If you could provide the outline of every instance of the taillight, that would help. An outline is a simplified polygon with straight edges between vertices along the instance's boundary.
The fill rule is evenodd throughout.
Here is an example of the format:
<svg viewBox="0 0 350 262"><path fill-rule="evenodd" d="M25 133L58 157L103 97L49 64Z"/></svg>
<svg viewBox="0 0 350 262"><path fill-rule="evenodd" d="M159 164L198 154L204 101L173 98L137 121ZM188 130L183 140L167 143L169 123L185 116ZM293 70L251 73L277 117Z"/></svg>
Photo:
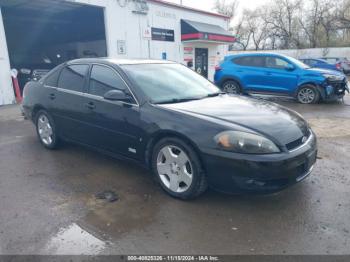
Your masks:
<svg viewBox="0 0 350 262"><path fill-rule="evenodd" d="M215 71L221 71L222 69L220 65L216 65L218 66L215 66Z"/></svg>
<svg viewBox="0 0 350 262"><path fill-rule="evenodd" d="M335 65L337 69L341 69L341 63L338 63Z"/></svg>

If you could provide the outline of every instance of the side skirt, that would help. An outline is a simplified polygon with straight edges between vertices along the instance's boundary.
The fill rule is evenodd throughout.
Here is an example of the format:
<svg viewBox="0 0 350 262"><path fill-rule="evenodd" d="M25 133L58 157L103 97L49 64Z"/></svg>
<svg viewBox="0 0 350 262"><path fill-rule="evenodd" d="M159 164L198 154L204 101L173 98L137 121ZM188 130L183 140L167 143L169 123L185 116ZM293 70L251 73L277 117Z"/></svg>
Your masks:
<svg viewBox="0 0 350 262"><path fill-rule="evenodd" d="M98 152L102 154L118 160L125 161L135 164L140 167L145 169L149 170L149 169L146 164L142 162L132 158L127 157L123 155L119 154L106 150L96 147L86 144L80 142L64 137L60 136L60 140L61 138L64 142L73 144L81 146L88 149L92 151Z"/></svg>

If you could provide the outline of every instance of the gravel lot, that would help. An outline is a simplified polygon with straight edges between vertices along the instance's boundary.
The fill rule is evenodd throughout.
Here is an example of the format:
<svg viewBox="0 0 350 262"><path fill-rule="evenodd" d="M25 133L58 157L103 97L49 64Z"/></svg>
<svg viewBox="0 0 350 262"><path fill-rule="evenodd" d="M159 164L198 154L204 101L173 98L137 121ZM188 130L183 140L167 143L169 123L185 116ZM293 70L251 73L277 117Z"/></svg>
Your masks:
<svg viewBox="0 0 350 262"><path fill-rule="evenodd" d="M22 120L18 106L0 107L0 254L187 254L350 254L350 95L343 102L314 105L302 105L289 101L274 100L297 111L309 120L319 139L319 160L311 176L302 183L280 193L267 196L230 196L211 191L194 201L185 203L166 196L153 181L147 171L130 163L116 160L78 146L67 145L56 151L47 151L38 142L32 122ZM120 199L112 204L95 198L95 194L104 190L115 190Z"/></svg>

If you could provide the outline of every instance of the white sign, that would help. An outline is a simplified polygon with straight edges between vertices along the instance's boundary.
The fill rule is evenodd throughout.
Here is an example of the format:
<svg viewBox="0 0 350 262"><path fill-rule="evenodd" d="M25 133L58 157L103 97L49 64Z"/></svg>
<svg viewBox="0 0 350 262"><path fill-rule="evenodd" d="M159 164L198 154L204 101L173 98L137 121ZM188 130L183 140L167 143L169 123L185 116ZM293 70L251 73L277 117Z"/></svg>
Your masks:
<svg viewBox="0 0 350 262"><path fill-rule="evenodd" d="M118 40L117 43L118 54L121 55L125 55L126 53L126 41L124 40Z"/></svg>
<svg viewBox="0 0 350 262"><path fill-rule="evenodd" d="M143 31L143 38L148 39L150 40L152 37L151 27L146 27Z"/></svg>

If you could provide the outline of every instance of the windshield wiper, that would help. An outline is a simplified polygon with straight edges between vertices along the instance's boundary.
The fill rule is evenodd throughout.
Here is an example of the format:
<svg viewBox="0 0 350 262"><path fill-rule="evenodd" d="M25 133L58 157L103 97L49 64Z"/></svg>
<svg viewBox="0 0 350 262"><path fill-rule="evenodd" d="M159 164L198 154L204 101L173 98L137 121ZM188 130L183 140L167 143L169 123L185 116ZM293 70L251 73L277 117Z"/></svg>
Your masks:
<svg viewBox="0 0 350 262"><path fill-rule="evenodd" d="M217 93L212 93L207 95L207 97L215 97L223 94L227 94L224 92L215 92Z"/></svg>
<svg viewBox="0 0 350 262"><path fill-rule="evenodd" d="M191 101L195 100L199 100L201 98L180 98L182 99L177 98L173 98L173 99L166 100L154 103L157 104L168 104L179 103Z"/></svg>
<svg viewBox="0 0 350 262"><path fill-rule="evenodd" d="M215 92L217 93L212 93L207 95L207 96L202 97L184 98L175 98L158 102L153 102L156 104L168 104L179 103L191 101L195 100L199 100L207 98L214 97L224 94L227 94L224 92Z"/></svg>

